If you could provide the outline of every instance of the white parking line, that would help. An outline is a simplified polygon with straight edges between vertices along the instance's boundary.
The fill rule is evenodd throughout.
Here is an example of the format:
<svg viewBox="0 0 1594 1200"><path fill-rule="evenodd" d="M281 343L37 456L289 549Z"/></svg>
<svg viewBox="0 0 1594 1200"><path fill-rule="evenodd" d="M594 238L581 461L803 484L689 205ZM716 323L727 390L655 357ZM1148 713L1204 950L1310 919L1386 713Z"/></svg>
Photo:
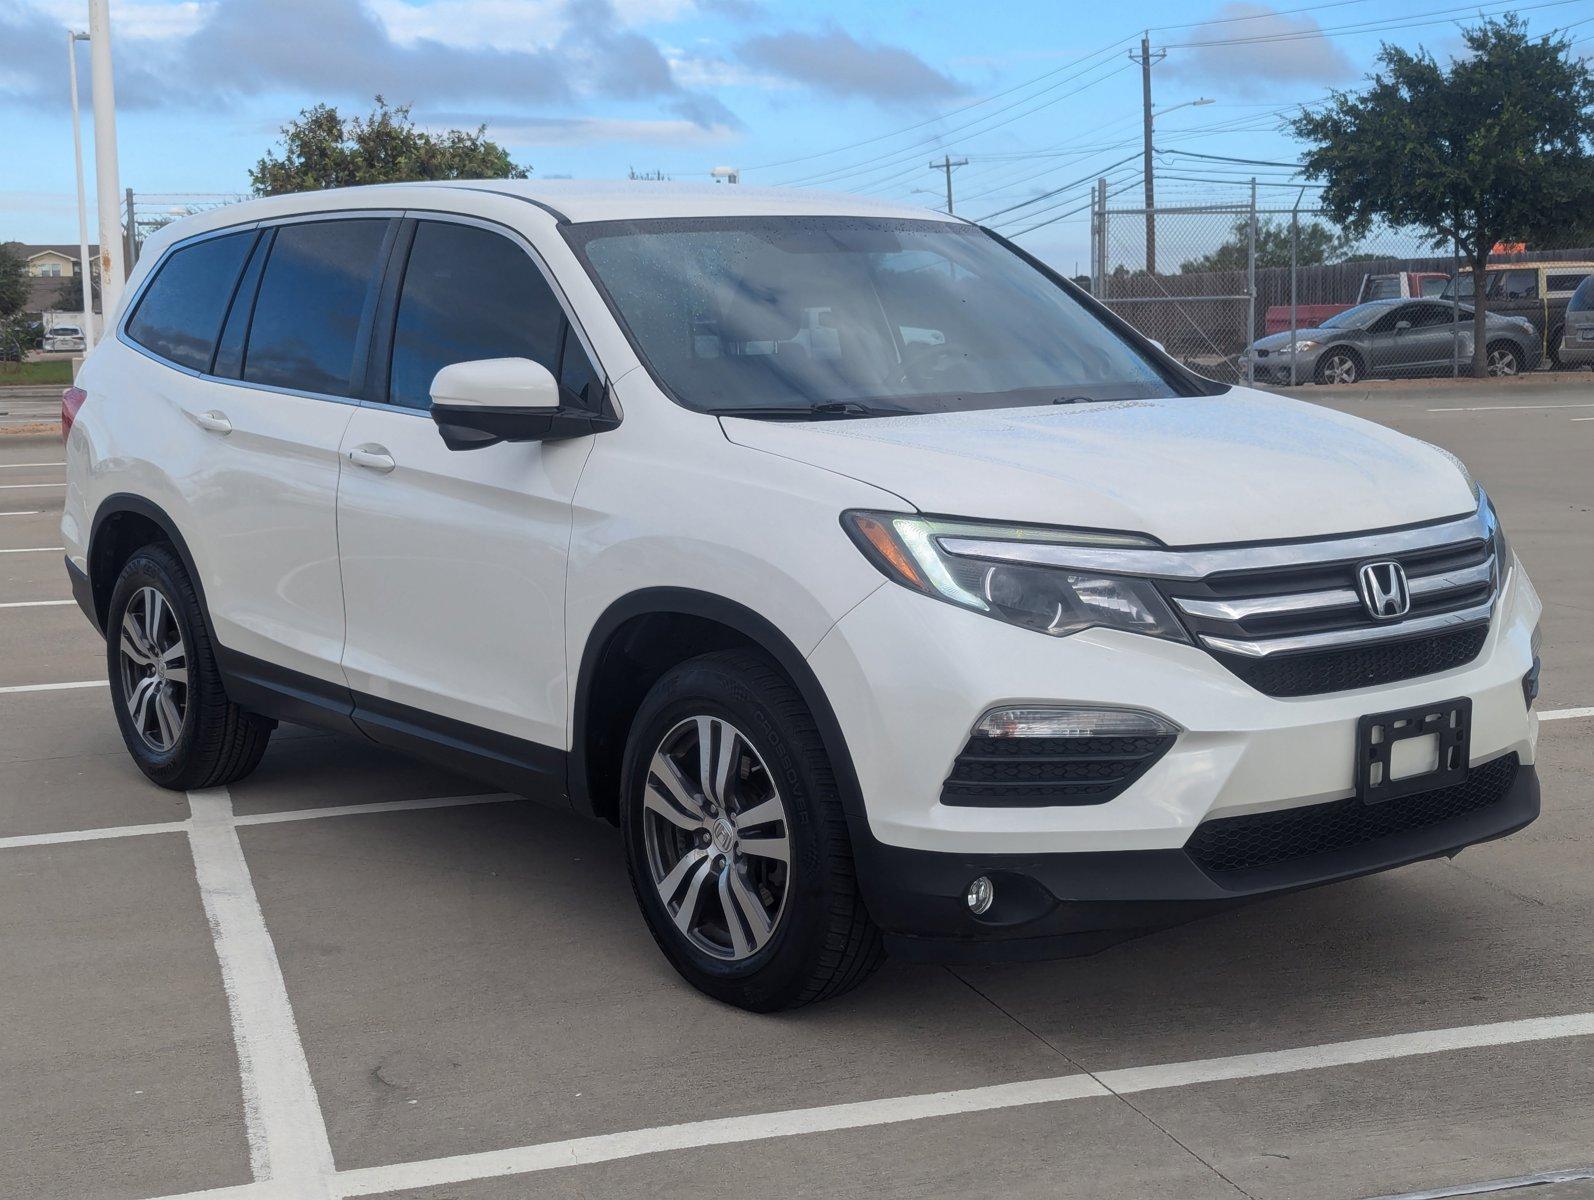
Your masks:
<svg viewBox="0 0 1594 1200"><path fill-rule="evenodd" d="M68 599L54 600L11 602L0 603L0 609L43 607L64 606L75 604L74 600Z"/></svg>
<svg viewBox="0 0 1594 1200"><path fill-rule="evenodd" d="M48 547L33 547L0 549L0 554L15 554L45 552L63 552L65 547L59 546L50 546Z"/></svg>
<svg viewBox="0 0 1594 1200"><path fill-rule="evenodd" d="M183 821L128 826L106 827L32 835L22 835L0 838L0 850L36 846L125 838L155 834L188 832L189 822Z"/></svg>
<svg viewBox="0 0 1594 1200"><path fill-rule="evenodd" d="M1538 716L1540 721L1552 721L1594 717L1594 707L1578 707L1563 709L1541 711Z"/></svg>
<svg viewBox="0 0 1594 1200"><path fill-rule="evenodd" d="M1548 1172L1528 1176L1479 1182L1416 1192L1376 1197L1371 1200L1447 1200L1529 1188L1550 1184L1574 1182L1594 1179L1594 1167Z"/></svg>
<svg viewBox="0 0 1594 1200"><path fill-rule="evenodd" d="M17 463L0 464L0 469L22 469L33 468L66 467L66 462L19 462Z"/></svg>
<svg viewBox="0 0 1594 1200"><path fill-rule="evenodd" d="M50 488L63 488L67 485L63 482L55 482L50 482L13 484L0 484L0 490L16 490Z"/></svg>
<svg viewBox="0 0 1594 1200"><path fill-rule="evenodd" d="M1431 413L1440 412L1510 411L1577 409L1594 407L1594 402L1587 403L1524 405L1475 406L1432 408L1426 410Z"/></svg>
<svg viewBox="0 0 1594 1200"><path fill-rule="evenodd" d="M618 1132L492 1151L336 1172L329 1182L332 1196L343 1198L547 1171L650 1154L908 1122L939 1117L1256 1078L1487 1047L1594 1036L1594 1011L1566 1015L1408 1033L1263 1053L1055 1077L1010 1084L781 1111ZM268 1200L266 1191L225 1188L165 1200Z"/></svg>
<svg viewBox="0 0 1594 1200"><path fill-rule="evenodd" d="M290 1188L305 1200L332 1195L326 1185L334 1169L328 1135L274 947L263 917L233 821L232 801L225 788L188 793L192 816L189 834L197 878L223 979L239 1061L252 1175L258 1181L271 1181Z"/></svg>
<svg viewBox="0 0 1594 1200"><path fill-rule="evenodd" d="M95 688L108 686L108 680L98 680L19 685L0 686L0 694L17 694Z"/></svg>

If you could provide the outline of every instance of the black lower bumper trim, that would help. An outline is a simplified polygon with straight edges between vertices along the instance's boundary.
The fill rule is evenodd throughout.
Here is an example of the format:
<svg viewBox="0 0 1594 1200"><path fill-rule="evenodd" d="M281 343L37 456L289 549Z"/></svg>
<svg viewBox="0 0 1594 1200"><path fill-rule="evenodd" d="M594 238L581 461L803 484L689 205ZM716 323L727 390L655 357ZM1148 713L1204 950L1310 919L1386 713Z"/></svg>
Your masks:
<svg viewBox="0 0 1594 1200"><path fill-rule="evenodd" d="M1263 898L1457 853L1467 846L1511 834L1532 822L1540 812L1539 785L1534 768L1519 767L1506 793L1490 805L1415 829L1399 830L1363 843L1219 878L1201 869L1184 849L982 856L912 850L884 845L870 837L857 846L860 880L871 913L893 954L915 961L968 962L1017 961L1091 954L1113 944ZM983 873L996 883L996 900L989 912L976 919L963 900L969 881Z"/></svg>
<svg viewBox="0 0 1594 1200"><path fill-rule="evenodd" d="M87 573L79 569L68 556L63 559L71 586L74 600L95 628L104 630L99 618L91 580Z"/></svg>

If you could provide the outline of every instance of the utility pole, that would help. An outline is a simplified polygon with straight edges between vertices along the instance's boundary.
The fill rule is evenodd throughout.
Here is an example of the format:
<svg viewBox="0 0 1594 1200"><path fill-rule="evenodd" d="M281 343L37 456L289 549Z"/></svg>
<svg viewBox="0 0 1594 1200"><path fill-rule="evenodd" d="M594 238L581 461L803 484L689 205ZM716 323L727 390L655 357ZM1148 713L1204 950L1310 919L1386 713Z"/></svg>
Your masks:
<svg viewBox="0 0 1594 1200"><path fill-rule="evenodd" d="M1145 222L1146 270L1154 274L1156 270L1153 149L1153 127L1151 67L1166 56L1166 50L1151 51L1148 30L1141 40L1139 52L1129 51L1129 58L1142 67L1143 119L1143 171Z"/></svg>
<svg viewBox="0 0 1594 1200"><path fill-rule="evenodd" d="M92 93L101 275L102 309L108 328L120 300L125 282L125 266L119 208L120 190L108 0L89 0Z"/></svg>
<svg viewBox="0 0 1594 1200"><path fill-rule="evenodd" d="M90 40L87 33L68 30L69 73L76 182L76 191L80 254L78 266L84 315L83 324L85 354L94 347L96 333L92 303L92 282L94 266L88 254L88 232L84 170L82 153L76 56L76 42Z"/></svg>
<svg viewBox="0 0 1594 1200"><path fill-rule="evenodd" d="M942 162L938 163L931 161L927 166L932 170L941 170L945 171L946 187L946 208L949 215L954 215L952 176L953 169L968 164L968 159L951 160L949 156L944 156Z"/></svg>

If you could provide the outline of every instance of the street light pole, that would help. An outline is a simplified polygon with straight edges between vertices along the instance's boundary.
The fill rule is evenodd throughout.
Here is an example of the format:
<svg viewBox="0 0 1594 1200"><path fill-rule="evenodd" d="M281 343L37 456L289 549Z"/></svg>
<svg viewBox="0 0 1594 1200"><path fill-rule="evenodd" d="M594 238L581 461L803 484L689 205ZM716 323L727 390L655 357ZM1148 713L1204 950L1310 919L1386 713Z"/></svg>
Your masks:
<svg viewBox="0 0 1594 1200"><path fill-rule="evenodd" d="M76 42L90 39L87 33L68 30L69 71L74 155L76 174L76 191L80 253L78 263L84 317L83 321L84 353L92 349L95 341L94 315L92 303L92 281L93 265L88 254L88 230L76 57Z"/></svg>
<svg viewBox="0 0 1594 1200"><path fill-rule="evenodd" d="M1151 78L1151 68L1155 62L1160 62L1166 55L1166 51L1159 51L1154 55L1150 48L1148 31L1141 40L1139 53L1130 52L1129 57L1140 65L1142 70L1143 117L1143 171L1146 265L1146 272L1155 274L1156 260L1154 204L1153 137L1153 120Z"/></svg>
<svg viewBox="0 0 1594 1200"><path fill-rule="evenodd" d="M91 72L101 279L102 310L108 327L119 304L125 281L125 265L119 208L120 190L108 0L88 0L91 50Z"/></svg>

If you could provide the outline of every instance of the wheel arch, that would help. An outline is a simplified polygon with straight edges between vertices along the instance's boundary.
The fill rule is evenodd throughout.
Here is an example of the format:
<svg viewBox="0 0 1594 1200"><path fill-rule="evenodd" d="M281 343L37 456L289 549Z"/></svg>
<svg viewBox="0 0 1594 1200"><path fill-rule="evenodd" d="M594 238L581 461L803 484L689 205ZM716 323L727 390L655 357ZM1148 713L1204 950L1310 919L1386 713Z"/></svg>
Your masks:
<svg viewBox="0 0 1594 1200"><path fill-rule="evenodd" d="M767 655L798 690L819 728L855 840L863 817L861 791L842 728L820 682L804 656L783 632L753 609L717 594L681 588L650 588L631 593L611 603L591 629L582 656L575 688L568 784L571 801L577 810L615 822L618 817L620 758L633 715L653 683L674 664L713 650L744 645ZM660 653L648 655L661 636L670 639Z"/></svg>
<svg viewBox="0 0 1594 1200"><path fill-rule="evenodd" d="M156 542L166 542L175 551L195 590L207 633L214 643L214 631L202 580L187 543L174 520L158 505L143 496L127 493L118 493L107 496L97 509L90 527L87 556L88 570L95 622L103 634L112 591L126 561L141 547Z"/></svg>

